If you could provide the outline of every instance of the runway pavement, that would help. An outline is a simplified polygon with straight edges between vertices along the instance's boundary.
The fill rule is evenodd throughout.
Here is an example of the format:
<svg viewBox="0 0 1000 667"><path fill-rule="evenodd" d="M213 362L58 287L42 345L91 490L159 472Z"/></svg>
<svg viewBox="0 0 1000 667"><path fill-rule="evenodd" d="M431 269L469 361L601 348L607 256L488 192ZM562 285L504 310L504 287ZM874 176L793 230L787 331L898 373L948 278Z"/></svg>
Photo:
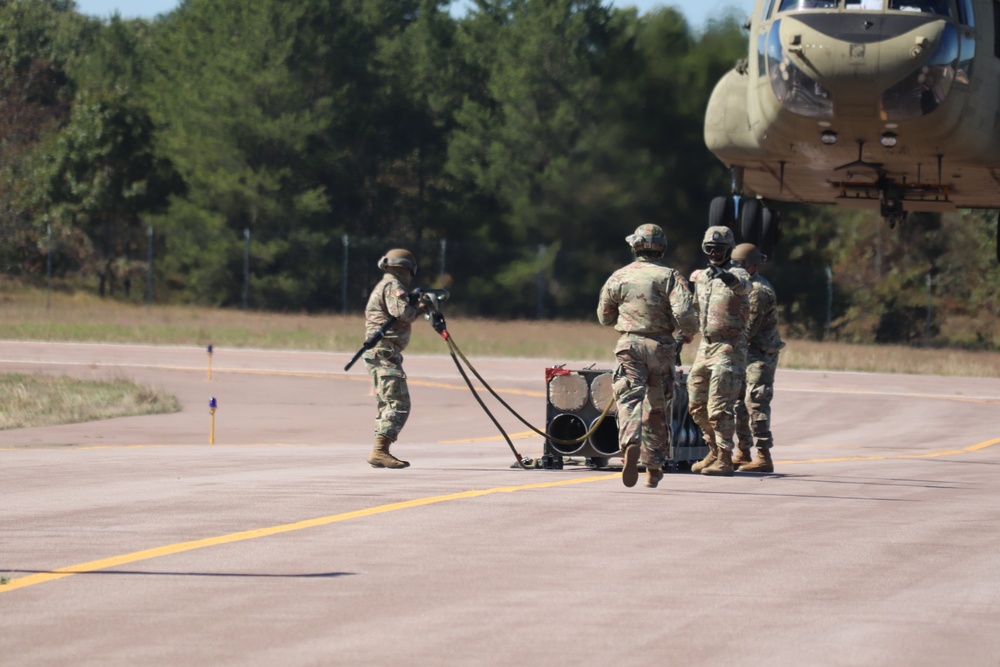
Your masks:
<svg viewBox="0 0 1000 667"><path fill-rule="evenodd" d="M1000 666L1000 380L779 370L774 405L776 474L711 478L685 473L668 474L658 489L624 488L619 474L571 466L559 471L511 469L515 457L470 395L448 356L406 356L414 412L393 452L413 463L409 470L375 470L364 463L372 442L374 403L362 365L343 373L349 355L217 349L210 359L202 348L0 342L0 373L35 372L130 379L179 396L181 413L0 432L0 652L0 665L857 665ZM483 376L532 423L544 426L544 367L569 360L471 359ZM508 415L501 420L522 455L540 456L543 440ZM211 445L209 398L218 402Z"/></svg>

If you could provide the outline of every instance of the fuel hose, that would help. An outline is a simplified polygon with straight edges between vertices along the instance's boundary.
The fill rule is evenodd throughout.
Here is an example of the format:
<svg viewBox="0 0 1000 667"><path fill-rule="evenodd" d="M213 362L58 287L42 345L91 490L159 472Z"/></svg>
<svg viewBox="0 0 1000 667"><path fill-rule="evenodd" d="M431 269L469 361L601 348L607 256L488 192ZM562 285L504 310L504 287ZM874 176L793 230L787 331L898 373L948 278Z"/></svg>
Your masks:
<svg viewBox="0 0 1000 667"><path fill-rule="evenodd" d="M506 432L482 399L462 366L462 361L487 391L517 419L535 433L557 444L568 445L574 445L584 442L596 432L614 404L614 398L611 399L598 418L587 432L578 438L569 440L557 438L551 434L537 428L525 419L499 395L479 373L474 366L462 352L447 329L443 316L440 312L436 312L431 319L433 327L441 336L448 346L450 355L463 379L476 400L504 438L516 458L519 467L526 469L523 459Z"/></svg>

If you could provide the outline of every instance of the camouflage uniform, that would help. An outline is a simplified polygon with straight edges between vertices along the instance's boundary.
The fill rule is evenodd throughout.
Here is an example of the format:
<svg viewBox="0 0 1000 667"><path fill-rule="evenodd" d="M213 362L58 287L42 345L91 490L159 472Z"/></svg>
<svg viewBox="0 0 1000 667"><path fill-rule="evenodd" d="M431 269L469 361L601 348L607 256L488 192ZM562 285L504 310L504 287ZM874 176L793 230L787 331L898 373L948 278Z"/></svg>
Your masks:
<svg viewBox="0 0 1000 667"><path fill-rule="evenodd" d="M613 273L602 288L597 313L601 324L614 327L621 334L615 349L615 355L618 363L614 373L613 387L616 400L620 445L623 453L629 445L641 445L641 463L652 469L661 471L666 455L672 413L675 349L674 332L679 331L681 337L690 338L697 329L697 321L686 279L676 271L653 259L638 257L635 261Z"/></svg>
<svg viewBox="0 0 1000 667"><path fill-rule="evenodd" d="M375 434L394 442L407 420L411 405L405 374L402 367L403 357L402 352L410 341L412 322L419 317L420 312L417 306L410 305L406 286L393 271L388 271L372 291L366 309L366 337L370 337L392 316L397 317L397 321L380 341L363 355L367 370L372 379L377 403Z"/></svg>
<svg viewBox="0 0 1000 667"><path fill-rule="evenodd" d="M777 305L776 294L769 280L758 274L752 276L752 287L749 297L749 318L747 328L748 350L745 387L742 393L743 399L737 404L737 429L740 449L750 449L756 437L756 448L769 448L773 445L770 427L770 405L773 395L773 386L780 348L784 348L778 329Z"/></svg>
<svg viewBox="0 0 1000 667"><path fill-rule="evenodd" d="M738 279L732 287L727 287L721 279L710 277L710 271L704 270L699 273L695 282L696 304L699 314L701 339L696 357L688 376L689 410L693 419L702 430L706 443L730 451L734 449L735 413L745 375L747 346L745 329L749 313L750 276L746 271L727 263L717 268L727 271Z"/></svg>

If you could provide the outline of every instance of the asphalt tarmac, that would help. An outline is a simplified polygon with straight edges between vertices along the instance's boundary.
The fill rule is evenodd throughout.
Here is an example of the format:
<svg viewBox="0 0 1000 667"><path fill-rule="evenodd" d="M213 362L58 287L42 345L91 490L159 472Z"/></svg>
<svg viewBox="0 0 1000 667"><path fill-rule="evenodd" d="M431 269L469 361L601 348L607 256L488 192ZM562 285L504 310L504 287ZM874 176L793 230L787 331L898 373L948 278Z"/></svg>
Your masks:
<svg viewBox="0 0 1000 667"><path fill-rule="evenodd" d="M373 469L364 462L371 448L374 402L362 363L343 373L349 355L216 349L211 358L200 348L0 342L0 373L34 372L132 380L178 396L181 413L0 432L0 592L0 665L761 665L1000 666L1000 380L779 370L773 407L776 474L710 478L688 473L669 473L657 489L623 487L619 474L570 465L561 470L513 470L514 455L469 393L448 356L406 356L414 411L393 452L413 464L406 470ZM544 367L567 360L471 359L479 371L530 423L545 426ZM522 456L539 457L543 442L486 396Z"/></svg>

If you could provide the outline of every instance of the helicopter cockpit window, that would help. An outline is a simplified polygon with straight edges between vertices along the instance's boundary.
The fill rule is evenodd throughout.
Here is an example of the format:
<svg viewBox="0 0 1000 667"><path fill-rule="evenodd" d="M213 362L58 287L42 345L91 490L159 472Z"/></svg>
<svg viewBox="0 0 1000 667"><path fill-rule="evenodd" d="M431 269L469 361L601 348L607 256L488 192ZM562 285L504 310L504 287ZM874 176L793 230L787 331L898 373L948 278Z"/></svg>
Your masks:
<svg viewBox="0 0 1000 667"><path fill-rule="evenodd" d="M973 27L975 26L974 17L972 6L972 0L959 0L958 4L959 16L959 23L962 25Z"/></svg>
<svg viewBox="0 0 1000 667"><path fill-rule="evenodd" d="M894 10L929 13L941 16L951 16L950 0L889 0L889 9Z"/></svg>
<svg viewBox="0 0 1000 667"><path fill-rule="evenodd" d="M883 0L846 0L845 5L845 9L850 10L879 11L883 9Z"/></svg>
<svg viewBox="0 0 1000 667"><path fill-rule="evenodd" d="M881 97L881 113L883 120L896 120L917 118L932 112L943 103L956 79L956 67L958 63L960 49L957 31L954 25L949 23L945 25L938 47L928 60L918 69L902 81L884 92Z"/></svg>
<svg viewBox="0 0 1000 667"><path fill-rule="evenodd" d="M816 81L812 79L792 61L784 51L780 38L780 28L782 20L778 19L773 23L767 37L766 46L767 74L773 93L783 108L793 113L810 118L833 118L833 101L832 92Z"/></svg>
<svg viewBox="0 0 1000 667"><path fill-rule="evenodd" d="M782 0L779 8L779 12L802 10L821 9L836 9L838 5L839 0Z"/></svg>

